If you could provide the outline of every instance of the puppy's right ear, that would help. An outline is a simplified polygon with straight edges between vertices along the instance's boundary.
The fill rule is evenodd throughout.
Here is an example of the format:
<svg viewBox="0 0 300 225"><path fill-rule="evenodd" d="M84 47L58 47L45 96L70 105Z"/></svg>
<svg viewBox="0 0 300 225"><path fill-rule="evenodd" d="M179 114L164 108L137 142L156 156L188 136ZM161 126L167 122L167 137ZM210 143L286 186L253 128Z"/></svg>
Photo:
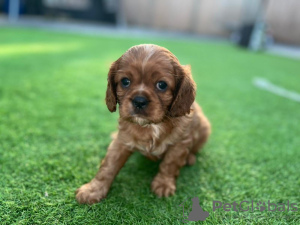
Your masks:
<svg viewBox="0 0 300 225"><path fill-rule="evenodd" d="M106 104L110 112L115 112L116 110L117 101L116 86L114 79L119 66L120 58L117 61L113 62L110 68L108 75L108 81L105 101L106 99Z"/></svg>

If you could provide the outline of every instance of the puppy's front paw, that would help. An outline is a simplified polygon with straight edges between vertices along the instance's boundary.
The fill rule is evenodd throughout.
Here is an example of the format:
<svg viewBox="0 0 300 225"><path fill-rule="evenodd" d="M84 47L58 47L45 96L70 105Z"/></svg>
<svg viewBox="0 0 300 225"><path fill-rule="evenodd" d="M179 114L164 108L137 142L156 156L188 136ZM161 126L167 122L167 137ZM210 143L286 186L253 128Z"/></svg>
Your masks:
<svg viewBox="0 0 300 225"><path fill-rule="evenodd" d="M77 189L76 193L76 197L77 201L81 204L90 204L90 205L101 201L101 199L105 198L108 192L108 188L106 187L98 181L97 181L94 180L89 183L85 184L78 189Z"/></svg>
<svg viewBox="0 0 300 225"><path fill-rule="evenodd" d="M152 182L151 187L152 191L159 197L166 197L170 196L174 194L176 190L176 187L175 178L162 176L158 174L154 179Z"/></svg>

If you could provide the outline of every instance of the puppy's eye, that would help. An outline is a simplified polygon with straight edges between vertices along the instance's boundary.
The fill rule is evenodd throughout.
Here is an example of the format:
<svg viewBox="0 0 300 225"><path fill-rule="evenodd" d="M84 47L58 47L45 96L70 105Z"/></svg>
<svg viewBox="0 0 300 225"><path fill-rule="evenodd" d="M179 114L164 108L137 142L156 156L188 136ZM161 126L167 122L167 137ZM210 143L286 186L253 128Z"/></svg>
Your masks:
<svg viewBox="0 0 300 225"><path fill-rule="evenodd" d="M122 78L121 82L123 87L129 87L130 85L130 80L127 78Z"/></svg>
<svg viewBox="0 0 300 225"><path fill-rule="evenodd" d="M166 90L167 87L167 83L163 81L159 81L159 83L158 81L156 85L157 89L158 89L162 91Z"/></svg>

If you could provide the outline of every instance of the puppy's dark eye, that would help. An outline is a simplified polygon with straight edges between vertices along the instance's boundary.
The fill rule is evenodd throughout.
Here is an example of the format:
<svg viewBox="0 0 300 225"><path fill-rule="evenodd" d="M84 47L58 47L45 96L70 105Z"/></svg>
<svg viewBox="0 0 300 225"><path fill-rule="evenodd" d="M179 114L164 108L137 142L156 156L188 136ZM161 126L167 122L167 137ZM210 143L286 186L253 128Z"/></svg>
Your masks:
<svg viewBox="0 0 300 225"><path fill-rule="evenodd" d="M127 78L122 78L121 82L123 87L129 87L130 85L130 80Z"/></svg>
<svg viewBox="0 0 300 225"><path fill-rule="evenodd" d="M167 83L163 81L159 81L159 83L158 81L156 85L157 89L158 89L162 91L166 90L167 87Z"/></svg>

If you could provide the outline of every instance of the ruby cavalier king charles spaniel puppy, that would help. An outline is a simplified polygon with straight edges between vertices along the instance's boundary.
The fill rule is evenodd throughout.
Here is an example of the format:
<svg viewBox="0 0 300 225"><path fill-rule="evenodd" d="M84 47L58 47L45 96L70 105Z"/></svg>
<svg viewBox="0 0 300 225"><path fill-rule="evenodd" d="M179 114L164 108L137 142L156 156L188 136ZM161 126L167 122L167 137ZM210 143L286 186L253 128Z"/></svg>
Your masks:
<svg viewBox="0 0 300 225"><path fill-rule="evenodd" d="M151 183L151 189L158 197L167 197L174 194L176 189L176 178L179 174L181 166L194 164L196 160L196 154L207 140L210 134L210 123L195 100L196 85L192 78L190 66L181 65L176 57L167 49L156 45L148 44L142 44L130 48L116 61L111 65L108 75L108 82L106 94L106 103L110 112L115 112L118 103L120 116L119 123L119 128L108 148L107 153L96 176L88 183L80 187L76 192L76 198L79 203L93 204L98 202L107 196L111 185L114 179L127 160L134 151L138 151L150 159L155 160L161 160L159 171Z"/></svg>

